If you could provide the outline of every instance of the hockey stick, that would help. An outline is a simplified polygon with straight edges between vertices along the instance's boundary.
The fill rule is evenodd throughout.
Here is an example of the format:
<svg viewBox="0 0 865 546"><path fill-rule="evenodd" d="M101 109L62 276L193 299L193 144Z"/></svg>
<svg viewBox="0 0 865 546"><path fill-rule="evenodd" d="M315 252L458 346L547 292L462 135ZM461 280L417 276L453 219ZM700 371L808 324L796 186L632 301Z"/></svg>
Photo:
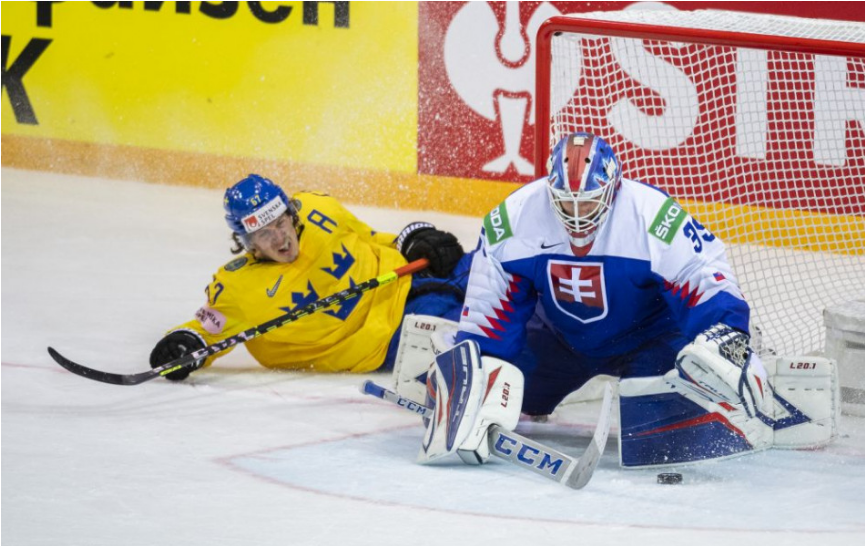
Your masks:
<svg viewBox="0 0 865 546"><path fill-rule="evenodd" d="M135 385L170 373L180 369L187 368L200 359L216 354L236 345L243 343L308 315L359 296L368 291L390 283L401 277L424 269L428 264L427 259L419 259L397 269L313 302L218 342L145 372L130 374L121 374L99 371L76 363L66 358L49 346L48 353L59 365L73 373L93 380L116 385Z"/></svg>
<svg viewBox="0 0 865 546"><path fill-rule="evenodd" d="M604 394L599 418L590 445L580 457L575 458L496 425L490 426L489 447L491 453L516 465L527 469L573 489L581 489L589 482L604 450L611 425L612 399L612 388L608 382L604 389ZM432 409L418 404L394 392L367 380L361 387L361 392L389 401L426 418L432 418L434 413Z"/></svg>

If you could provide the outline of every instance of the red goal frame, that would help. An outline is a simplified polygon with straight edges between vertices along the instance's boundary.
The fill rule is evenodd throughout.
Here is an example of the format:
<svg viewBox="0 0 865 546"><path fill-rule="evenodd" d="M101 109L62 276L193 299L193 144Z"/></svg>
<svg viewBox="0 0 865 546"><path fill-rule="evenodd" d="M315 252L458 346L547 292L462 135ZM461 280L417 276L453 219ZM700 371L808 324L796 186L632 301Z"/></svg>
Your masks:
<svg viewBox="0 0 865 546"><path fill-rule="evenodd" d="M730 46L769 50L778 50L801 53L852 57L865 59L865 44L838 41L789 37L704 29L663 26L639 23L612 21L564 16L556 16L545 21L539 29L536 44L535 125L535 174L538 178L546 175L546 161L552 147L548 141L551 118L549 99L549 91L551 83L551 41L556 34L562 32L595 35L601 37L617 37Z"/></svg>

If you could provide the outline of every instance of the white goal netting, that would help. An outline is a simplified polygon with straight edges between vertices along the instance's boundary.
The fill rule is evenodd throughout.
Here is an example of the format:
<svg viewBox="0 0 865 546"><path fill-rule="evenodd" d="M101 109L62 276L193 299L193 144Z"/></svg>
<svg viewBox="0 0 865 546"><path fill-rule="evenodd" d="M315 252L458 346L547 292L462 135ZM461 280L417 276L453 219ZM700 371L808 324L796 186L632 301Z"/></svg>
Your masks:
<svg viewBox="0 0 865 546"><path fill-rule="evenodd" d="M550 119L536 121L549 129L547 148L575 129L593 132L610 141L622 161L625 175L664 188L727 244L729 258L752 308L752 321L762 332L761 352L792 355L821 352L824 344L823 309L832 304L865 297L865 24L714 11L631 11L584 14L559 18L550 43L551 59L537 59L550 69L548 89L538 89L537 100L549 102Z"/></svg>

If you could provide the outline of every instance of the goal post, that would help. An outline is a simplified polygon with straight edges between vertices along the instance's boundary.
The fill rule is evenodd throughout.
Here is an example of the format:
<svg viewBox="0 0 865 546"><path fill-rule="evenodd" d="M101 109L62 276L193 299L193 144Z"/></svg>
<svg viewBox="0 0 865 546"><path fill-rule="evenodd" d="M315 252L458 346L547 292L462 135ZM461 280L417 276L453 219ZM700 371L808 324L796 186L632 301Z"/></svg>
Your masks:
<svg viewBox="0 0 865 546"><path fill-rule="evenodd" d="M622 162L624 176L659 186L681 202L693 215L727 243L729 259L752 308L752 322L762 334L754 337L761 354L818 354L824 347L823 309L831 305L865 296L865 24L721 11L628 10L552 17L540 27L536 46L535 141L536 176L545 176L548 154L559 139L573 131L590 131L610 142Z"/></svg>

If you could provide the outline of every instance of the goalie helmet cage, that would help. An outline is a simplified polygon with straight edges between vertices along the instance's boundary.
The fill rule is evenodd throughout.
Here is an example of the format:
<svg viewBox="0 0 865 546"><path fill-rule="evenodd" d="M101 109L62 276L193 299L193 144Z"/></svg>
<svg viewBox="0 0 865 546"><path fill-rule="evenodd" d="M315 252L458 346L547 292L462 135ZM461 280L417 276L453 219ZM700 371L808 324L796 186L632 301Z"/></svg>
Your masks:
<svg viewBox="0 0 865 546"><path fill-rule="evenodd" d="M812 354L822 352L825 338L821 315L826 306L865 296L865 24L709 10L600 12L549 18L539 29L537 44L535 163L537 177L546 176L547 159L555 142L572 131L590 131L610 142L623 164L624 176L660 187L681 202L700 222L725 241L728 257L752 309L753 343L760 354ZM696 249L700 246L700 230L690 227Z"/></svg>

